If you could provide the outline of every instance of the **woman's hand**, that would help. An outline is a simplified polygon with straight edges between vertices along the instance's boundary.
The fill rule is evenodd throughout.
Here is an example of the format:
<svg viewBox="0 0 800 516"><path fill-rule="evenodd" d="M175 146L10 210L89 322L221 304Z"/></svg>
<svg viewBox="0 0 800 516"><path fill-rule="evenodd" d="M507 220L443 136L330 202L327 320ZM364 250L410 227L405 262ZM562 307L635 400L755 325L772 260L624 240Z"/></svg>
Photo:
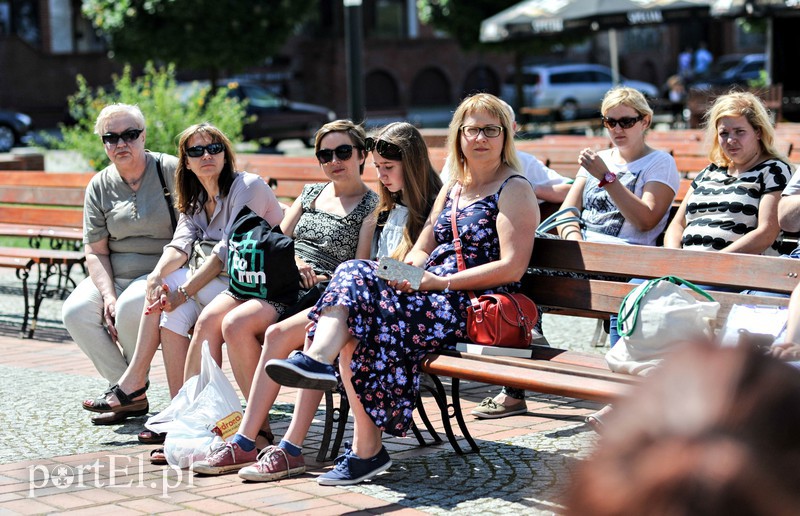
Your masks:
<svg viewBox="0 0 800 516"><path fill-rule="evenodd" d="M443 291L448 287L450 278L438 276L428 271L424 271L419 290L422 291ZM388 280L387 283L390 287L395 289L400 292L409 293L416 291L412 287L409 281L405 280L396 281Z"/></svg>
<svg viewBox="0 0 800 516"><path fill-rule="evenodd" d="M166 286L160 274L154 271L148 275L146 286L146 302L151 304L160 300L162 293L162 286Z"/></svg>
<svg viewBox="0 0 800 516"><path fill-rule="evenodd" d="M609 170L602 158L591 148L587 148L580 152L578 163L594 177L599 180L603 179L605 175Z"/></svg>
<svg viewBox="0 0 800 516"><path fill-rule="evenodd" d="M116 342L118 337L118 333L115 326L116 310L115 306L117 301L116 297L108 296L104 296L103 299L104 306L103 315L107 330L113 341Z"/></svg>
<svg viewBox="0 0 800 516"><path fill-rule="evenodd" d="M158 302L151 305L156 309L159 309L163 311L170 312L174 310L174 309L188 301L185 295L180 290L172 291L169 289L168 285L164 284L162 286L162 293ZM158 305L157 308L153 305Z"/></svg>
<svg viewBox="0 0 800 516"><path fill-rule="evenodd" d="M315 285L318 281L317 276L312 267L299 257L295 257L296 264L300 277L300 284L302 288L309 289Z"/></svg>

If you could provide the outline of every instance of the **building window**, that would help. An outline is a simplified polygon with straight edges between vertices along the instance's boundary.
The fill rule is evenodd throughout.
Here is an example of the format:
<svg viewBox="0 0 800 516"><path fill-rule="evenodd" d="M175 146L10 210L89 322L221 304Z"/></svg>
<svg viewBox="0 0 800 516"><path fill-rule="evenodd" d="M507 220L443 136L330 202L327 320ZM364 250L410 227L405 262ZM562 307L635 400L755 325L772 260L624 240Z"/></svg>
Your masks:
<svg viewBox="0 0 800 516"><path fill-rule="evenodd" d="M38 48L41 48L41 35L38 6L38 0L19 0L11 5L11 32L14 33L29 44Z"/></svg>
<svg viewBox="0 0 800 516"><path fill-rule="evenodd" d="M11 17L9 1L7 0L0 0L0 37L10 34L11 28Z"/></svg>
<svg viewBox="0 0 800 516"><path fill-rule="evenodd" d="M398 88L397 83L393 77L388 73L384 71L372 71L365 77L365 106L368 111L379 111L397 109L400 105Z"/></svg>
<svg viewBox="0 0 800 516"><path fill-rule="evenodd" d="M500 83L498 75L492 69L487 66L477 66L468 73L464 82L463 95L464 96L480 92L490 93L498 96L500 92Z"/></svg>
<svg viewBox="0 0 800 516"><path fill-rule="evenodd" d="M400 39L406 37L406 0L376 0L374 6L374 22L369 33L370 37L390 39Z"/></svg>
<svg viewBox="0 0 800 516"><path fill-rule="evenodd" d="M419 73L413 80L411 92L411 105L419 107L430 107L446 105L450 105L452 101L450 93L450 85L444 73L439 68L427 68Z"/></svg>

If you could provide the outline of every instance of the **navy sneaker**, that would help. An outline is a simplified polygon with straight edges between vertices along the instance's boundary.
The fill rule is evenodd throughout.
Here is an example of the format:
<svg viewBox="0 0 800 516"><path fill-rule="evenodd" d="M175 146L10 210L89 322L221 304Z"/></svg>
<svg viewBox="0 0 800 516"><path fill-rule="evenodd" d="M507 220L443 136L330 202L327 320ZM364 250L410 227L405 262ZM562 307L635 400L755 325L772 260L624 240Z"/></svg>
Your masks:
<svg viewBox="0 0 800 516"><path fill-rule="evenodd" d="M391 459L386 449L382 446L380 452L375 456L369 459L362 459L353 453L349 443L345 443L345 454L336 459L334 468L330 471L324 474L320 475L317 479L318 484L332 486L357 484L363 481L371 478L388 469L392 464Z"/></svg>
<svg viewBox="0 0 800 516"><path fill-rule="evenodd" d="M285 386L327 391L337 387L337 381L333 366L319 362L300 352L296 352L285 360L279 359L272 359L267 362L265 369L267 374L278 383Z"/></svg>

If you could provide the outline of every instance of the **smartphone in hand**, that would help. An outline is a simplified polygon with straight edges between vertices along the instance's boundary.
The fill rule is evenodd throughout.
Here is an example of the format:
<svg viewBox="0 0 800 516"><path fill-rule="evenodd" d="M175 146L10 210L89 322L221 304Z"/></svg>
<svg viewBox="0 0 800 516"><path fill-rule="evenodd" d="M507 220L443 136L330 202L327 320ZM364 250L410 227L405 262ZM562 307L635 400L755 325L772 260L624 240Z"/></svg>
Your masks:
<svg viewBox="0 0 800 516"><path fill-rule="evenodd" d="M424 269L403 262L389 257L384 257L379 260L378 268L376 272L377 276L383 279L393 281L408 281L411 287L415 290L419 289L423 275Z"/></svg>

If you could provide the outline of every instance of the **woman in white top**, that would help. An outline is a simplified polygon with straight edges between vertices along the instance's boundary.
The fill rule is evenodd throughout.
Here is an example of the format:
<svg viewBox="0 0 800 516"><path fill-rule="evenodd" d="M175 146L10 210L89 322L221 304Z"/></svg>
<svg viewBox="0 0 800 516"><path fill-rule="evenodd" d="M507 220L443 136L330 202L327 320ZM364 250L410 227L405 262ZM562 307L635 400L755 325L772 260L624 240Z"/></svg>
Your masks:
<svg viewBox="0 0 800 516"><path fill-rule="evenodd" d="M670 207L679 186L680 179L674 159L666 152L656 150L646 144L645 135L651 124L653 112L643 95L635 89L620 86L606 93L601 106L602 119L614 148L598 151L589 148L585 149L579 155L580 169L573 185L562 206L579 208L585 227L584 231L575 223L562 225L559 231L562 238L570 240L590 240L645 245L655 245L657 238L666 226Z"/></svg>

